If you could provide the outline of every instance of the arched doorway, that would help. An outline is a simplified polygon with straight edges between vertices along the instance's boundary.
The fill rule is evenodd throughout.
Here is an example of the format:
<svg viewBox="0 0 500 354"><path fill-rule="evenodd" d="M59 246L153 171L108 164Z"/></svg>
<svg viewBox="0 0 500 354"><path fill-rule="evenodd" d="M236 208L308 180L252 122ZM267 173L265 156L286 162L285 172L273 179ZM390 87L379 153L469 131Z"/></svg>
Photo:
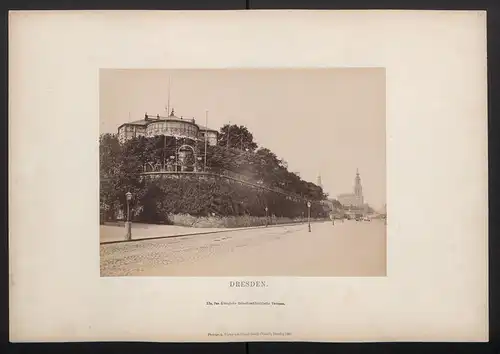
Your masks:
<svg viewBox="0 0 500 354"><path fill-rule="evenodd" d="M180 171L194 171L196 166L197 156L196 157L196 152L193 146L186 144L184 144L179 147L177 151L178 158L178 162L180 166Z"/></svg>

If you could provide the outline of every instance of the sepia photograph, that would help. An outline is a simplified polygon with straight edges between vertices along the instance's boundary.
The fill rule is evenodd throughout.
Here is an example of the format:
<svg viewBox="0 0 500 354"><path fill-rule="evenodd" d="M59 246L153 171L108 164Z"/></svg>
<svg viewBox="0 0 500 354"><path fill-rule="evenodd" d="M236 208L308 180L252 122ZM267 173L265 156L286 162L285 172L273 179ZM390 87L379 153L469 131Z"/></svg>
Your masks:
<svg viewBox="0 0 500 354"><path fill-rule="evenodd" d="M251 11L16 11L9 13L9 315L10 342L341 342L488 342L488 111L486 11Z"/></svg>
<svg viewBox="0 0 500 354"><path fill-rule="evenodd" d="M326 69L101 69L99 75L100 276L386 276L386 101L384 68L332 68Z"/></svg>

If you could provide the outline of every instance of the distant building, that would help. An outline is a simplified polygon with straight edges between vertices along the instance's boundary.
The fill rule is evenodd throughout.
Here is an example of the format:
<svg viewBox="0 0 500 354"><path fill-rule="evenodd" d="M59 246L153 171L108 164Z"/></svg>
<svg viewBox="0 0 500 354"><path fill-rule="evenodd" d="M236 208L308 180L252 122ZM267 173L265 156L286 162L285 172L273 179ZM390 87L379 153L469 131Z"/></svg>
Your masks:
<svg viewBox="0 0 500 354"><path fill-rule="evenodd" d="M316 182L317 186L318 186L322 188L323 188L322 183L321 175L318 175L317 180L317 184Z"/></svg>
<svg viewBox="0 0 500 354"><path fill-rule="evenodd" d="M337 200L345 207L360 208L364 206L364 200L362 190L361 180L360 177L359 172L357 169L354 185L354 193L343 194L337 195Z"/></svg>
<svg viewBox="0 0 500 354"><path fill-rule="evenodd" d="M176 117L173 109L168 117L163 117L159 115L154 116L145 114L143 119L125 123L118 127L118 138L121 143L133 138L143 136L148 137L152 137L160 135L189 139L196 141L204 141L206 134L208 144L213 146L217 144L218 133L217 130L211 129L197 124L194 118L190 118Z"/></svg>

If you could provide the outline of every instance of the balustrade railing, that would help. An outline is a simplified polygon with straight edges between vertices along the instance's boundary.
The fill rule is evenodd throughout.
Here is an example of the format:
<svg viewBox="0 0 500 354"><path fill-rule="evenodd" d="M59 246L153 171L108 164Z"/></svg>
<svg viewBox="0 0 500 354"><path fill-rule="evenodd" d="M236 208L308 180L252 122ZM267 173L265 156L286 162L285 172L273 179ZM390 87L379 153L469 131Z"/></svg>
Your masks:
<svg viewBox="0 0 500 354"><path fill-rule="evenodd" d="M252 177L232 171L221 168L211 167L204 168L197 165L191 166L189 170L179 168L182 164L167 164L158 168L154 168L155 165L150 166L149 171L144 165L143 167L144 171L138 174L142 175L171 174L187 173L188 174L207 174L228 177L232 179L254 185L254 186L278 193L285 195L291 200L298 201L304 201L309 200L302 196L278 187L270 186ZM107 178L102 178L100 182L106 182ZM323 205L324 201L318 201Z"/></svg>

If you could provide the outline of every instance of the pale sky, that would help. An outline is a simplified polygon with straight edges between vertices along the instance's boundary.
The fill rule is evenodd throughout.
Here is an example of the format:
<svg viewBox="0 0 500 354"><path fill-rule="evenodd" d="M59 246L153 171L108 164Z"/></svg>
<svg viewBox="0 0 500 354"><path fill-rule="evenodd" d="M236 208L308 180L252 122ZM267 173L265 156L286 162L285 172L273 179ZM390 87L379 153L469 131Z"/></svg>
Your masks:
<svg viewBox="0 0 500 354"><path fill-rule="evenodd" d="M267 147L279 157L287 161L290 171L299 172L303 179L316 183L320 173L324 190L332 197L353 191L356 168L359 168L365 200L375 208L383 207L386 201L385 69L380 68L344 68L340 69L257 69L169 70L100 70L100 133L116 133L119 125L125 122L142 119L145 113L165 116L168 97L169 77L171 82L170 106L174 108L177 116L194 117L199 124L205 125L205 111L208 110L208 126L217 130L223 125L228 123L246 126L253 133L255 141L261 146Z"/></svg>

